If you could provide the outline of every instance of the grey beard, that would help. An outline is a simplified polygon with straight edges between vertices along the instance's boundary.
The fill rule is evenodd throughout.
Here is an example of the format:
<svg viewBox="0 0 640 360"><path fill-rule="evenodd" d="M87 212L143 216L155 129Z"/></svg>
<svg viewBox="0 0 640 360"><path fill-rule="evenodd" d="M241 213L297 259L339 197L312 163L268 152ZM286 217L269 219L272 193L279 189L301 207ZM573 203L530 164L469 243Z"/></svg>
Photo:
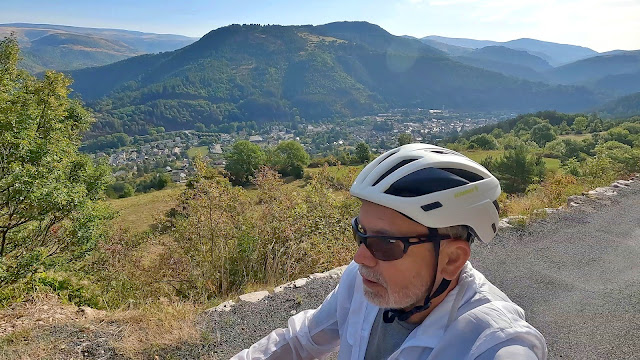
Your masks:
<svg viewBox="0 0 640 360"><path fill-rule="evenodd" d="M426 297L426 290L418 288L423 284L420 280L409 282L416 285L404 289L400 289L396 291L390 291L387 283L379 274L364 266L360 265L359 270L360 274L363 274L366 278L376 282L385 288L386 291L382 294L381 293L370 289L363 285L363 291L366 299L371 303L379 307L383 308L402 309L411 307L415 304L423 302Z"/></svg>

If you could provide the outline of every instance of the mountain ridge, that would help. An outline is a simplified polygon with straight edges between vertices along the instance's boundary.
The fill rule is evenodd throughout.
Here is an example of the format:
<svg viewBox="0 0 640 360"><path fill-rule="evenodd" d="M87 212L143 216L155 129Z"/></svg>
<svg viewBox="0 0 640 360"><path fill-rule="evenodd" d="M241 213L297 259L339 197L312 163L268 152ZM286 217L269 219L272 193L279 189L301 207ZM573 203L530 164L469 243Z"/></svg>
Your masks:
<svg viewBox="0 0 640 360"><path fill-rule="evenodd" d="M47 69L60 70L71 70L85 67L100 66L145 53L154 53L178 49L192 42L196 39L172 34L155 34L136 31L116 29L86 28L62 25L17 23L0 24L0 38L14 33L19 42L23 53L22 67L33 73L41 72Z"/></svg>
<svg viewBox="0 0 640 360"><path fill-rule="evenodd" d="M551 42L528 38L523 38L502 42L487 40L479 40L464 38L451 38L440 36L433 35L421 38L452 45L470 48L480 48L488 46L503 46L517 50L523 50L547 60L551 65L556 66L568 63L593 56L597 56L598 52L583 46Z"/></svg>
<svg viewBox="0 0 640 360"><path fill-rule="evenodd" d="M391 108L424 107L442 107L475 110L503 109L525 111L553 108L561 110L577 110L599 101L596 95L586 88L554 86L517 79L457 62L442 52L419 41L395 36L376 25L362 22L339 22L316 26L291 26L231 25L213 30L194 43L177 50L156 55L143 55L98 68L84 69L71 72L75 82L72 86L101 116L96 131L122 131L142 134L148 126L163 126L168 129L190 128L196 123L217 127L230 123L255 122L292 122L298 117L314 121L369 115Z"/></svg>

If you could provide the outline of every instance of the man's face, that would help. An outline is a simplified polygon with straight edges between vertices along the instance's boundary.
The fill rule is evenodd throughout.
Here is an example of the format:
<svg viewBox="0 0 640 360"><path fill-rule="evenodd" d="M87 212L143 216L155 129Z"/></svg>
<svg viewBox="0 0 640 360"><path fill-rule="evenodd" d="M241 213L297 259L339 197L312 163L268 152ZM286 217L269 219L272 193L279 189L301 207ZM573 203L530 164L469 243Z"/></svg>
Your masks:
<svg viewBox="0 0 640 360"><path fill-rule="evenodd" d="M354 257L355 262L360 265L360 273L363 278L364 293L368 301L380 307L387 308L405 309L423 303L425 299L434 274L434 254L433 245L429 243L410 246L406 254L400 259L392 261L382 261L375 258L362 243ZM427 235L428 231L427 227L410 220L392 209L363 200L359 215L359 223L367 234L375 235L402 236Z"/></svg>

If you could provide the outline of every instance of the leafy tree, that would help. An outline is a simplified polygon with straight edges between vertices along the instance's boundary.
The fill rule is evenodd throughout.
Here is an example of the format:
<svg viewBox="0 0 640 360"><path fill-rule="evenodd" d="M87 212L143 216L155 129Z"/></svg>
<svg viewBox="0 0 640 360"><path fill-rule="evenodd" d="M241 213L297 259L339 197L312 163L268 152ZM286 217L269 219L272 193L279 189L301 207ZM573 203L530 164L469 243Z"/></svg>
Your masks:
<svg viewBox="0 0 640 360"><path fill-rule="evenodd" d="M503 130L499 128L497 128L492 131L491 131L490 135L494 137L496 139L502 138L504 135L505 134Z"/></svg>
<svg viewBox="0 0 640 360"><path fill-rule="evenodd" d="M472 144L474 148L479 148L485 150L494 150L498 148L497 140L491 135L485 134L479 134L481 135L476 135L471 138L469 142L470 148Z"/></svg>
<svg viewBox="0 0 640 360"><path fill-rule="evenodd" d="M540 181L544 175L545 171L545 164L541 156L533 154L529 154L527 147L523 145L519 145L515 149L507 151L502 157L495 159L488 157L483 160L482 164L497 177L500 182L502 189L507 193L523 193L527 188L530 185Z"/></svg>
<svg viewBox="0 0 640 360"><path fill-rule="evenodd" d="M562 139L556 139L547 143L546 144L544 148L544 156L548 157L557 158L561 158L565 152L565 145Z"/></svg>
<svg viewBox="0 0 640 360"><path fill-rule="evenodd" d="M234 143L230 152L225 155L226 161L225 169L229 175L230 179L234 184L239 185L248 184L257 170L266 163L266 157L264 151L257 145L245 140Z"/></svg>
<svg viewBox="0 0 640 360"><path fill-rule="evenodd" d="M130 184L126 183L125 182L123 189L122 195L120 195L120 197L125 198L133 196L135 192L135 189Z"/></svg>
<svg viewBox="0 0 640 360"><path fill-rule="evenodd" d="M269 161L273 167L275 167L283 176L293 176L297 178L302 178L304 172L304 168L310 164L310 157L301 144L293 140L288 141L284 141L280 143L274 148Z"/></svg>
<svg viewBox="0 0 640 360"><path fill-rule="evenodd" d="M624 144L629 145L633 145L633 141L630 137L631 133L626 129L622 127L616 127L607 131L607 132L605 137L607 141L615 141Z"/></svg>
<svg viewBox="0 0 640 360"><path fill-rule="evenodd" d="M401 146L412 143L413 141L412 135L409 133L403 133L398 136L398 146Z"/></svg>
<svg viewBox="0 0 640 360"><path fill-rule="evenodd" d="M47 251L51 255L63 248L64 244L55 243L51 230L89 202L99 197L106 185L109 171L106 166L95 166L88 157L78 152L82 131L87 130L91 122L91 117L78 101L69 99L71 80L60 73L47 71L40 80L17 68L19 53L18 42L13 36L0 41L0 256L13 251L51 244ZM29 231L29 236L19 236L20 231Z"/></svg>
<svg viewBox="0 0 640 360"><path fill-rule="evenodd" d="M629 131L630 134L634 134L635 135L640 134L640 123L624 122L626 123L621 124L620 127L628 131Z"/></svg>
<svg viewBox="0 0 640 360"><path fill-rule="evenodd" d="M543 120L538 117L534 116L530 116L524 118L520 120L514 128L513 133L519 136L529 133L531 129L537 125L542 124Z"/></svg>
<svg viewBox="0 0 640 360"><path fill-rule="evenodd" d="M576 118L575 119L573 123L572 127L575 132L579 134L585 131L587 127L588 123L588 122L587 118L581 116Z"/></svg>
<svg viewBox="0 0 640 360"><path fill-rule="evenodd" d="M558 127L559 134L566 134L570 133L571 129L567 124L566 120L565 122L564 120Z"/></svg>
<svg viewBox="0 0 640 360"><path fill-rule="evenodd" d="M595 149L597 157L611 159L620 172L634 172L640 170L640 149L633 149L628 145L615 141L609 141L603 144L598 145Z"/></svg>
<svg viewBox="0 0 640 360"><path fill-rule="evenodd" d="M562 139L564 146L564 151L562 154L561 159L564 160L568 159L575 158L579 161L585 160L586 156L584 152L584 148L582 143L578 141L570 139Z"/></svg>
<svg viewBox="0 0 640 360"><path fill-rule="evenodd" d="M549 142L554 140L557 136L554 131L553 127L548 123L542 123L534 126L531 130L531 138L538 146L543 147Z"/></svg>
<svg viewBox="0 0 640 360"><path fill-rule="evenodd" d="M355 153L356 152L355 156L360 163L365 163L369 161L371 155L370 151L370 147L365 142L361 142L356 145Z"/></svg>

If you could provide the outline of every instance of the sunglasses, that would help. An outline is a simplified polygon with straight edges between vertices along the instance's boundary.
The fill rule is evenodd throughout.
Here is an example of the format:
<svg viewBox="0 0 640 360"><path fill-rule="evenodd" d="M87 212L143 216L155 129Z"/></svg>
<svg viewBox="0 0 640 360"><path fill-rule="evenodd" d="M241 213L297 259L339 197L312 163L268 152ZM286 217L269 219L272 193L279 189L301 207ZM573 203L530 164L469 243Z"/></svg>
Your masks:
<svg viewBox="0 0 640 360"><path fill-rule="evenodd" d="M355 241L358 245L363 244L371 253L376 259L383 261L392 261L400 259L406 254L410 246L443 240L452 238L447 235L442 235L436 233L432 234L403 237L394 236L368 235L362 232L357 217L352 219L352 228ZM409 241L413 239L415 241Z"/></svg>

